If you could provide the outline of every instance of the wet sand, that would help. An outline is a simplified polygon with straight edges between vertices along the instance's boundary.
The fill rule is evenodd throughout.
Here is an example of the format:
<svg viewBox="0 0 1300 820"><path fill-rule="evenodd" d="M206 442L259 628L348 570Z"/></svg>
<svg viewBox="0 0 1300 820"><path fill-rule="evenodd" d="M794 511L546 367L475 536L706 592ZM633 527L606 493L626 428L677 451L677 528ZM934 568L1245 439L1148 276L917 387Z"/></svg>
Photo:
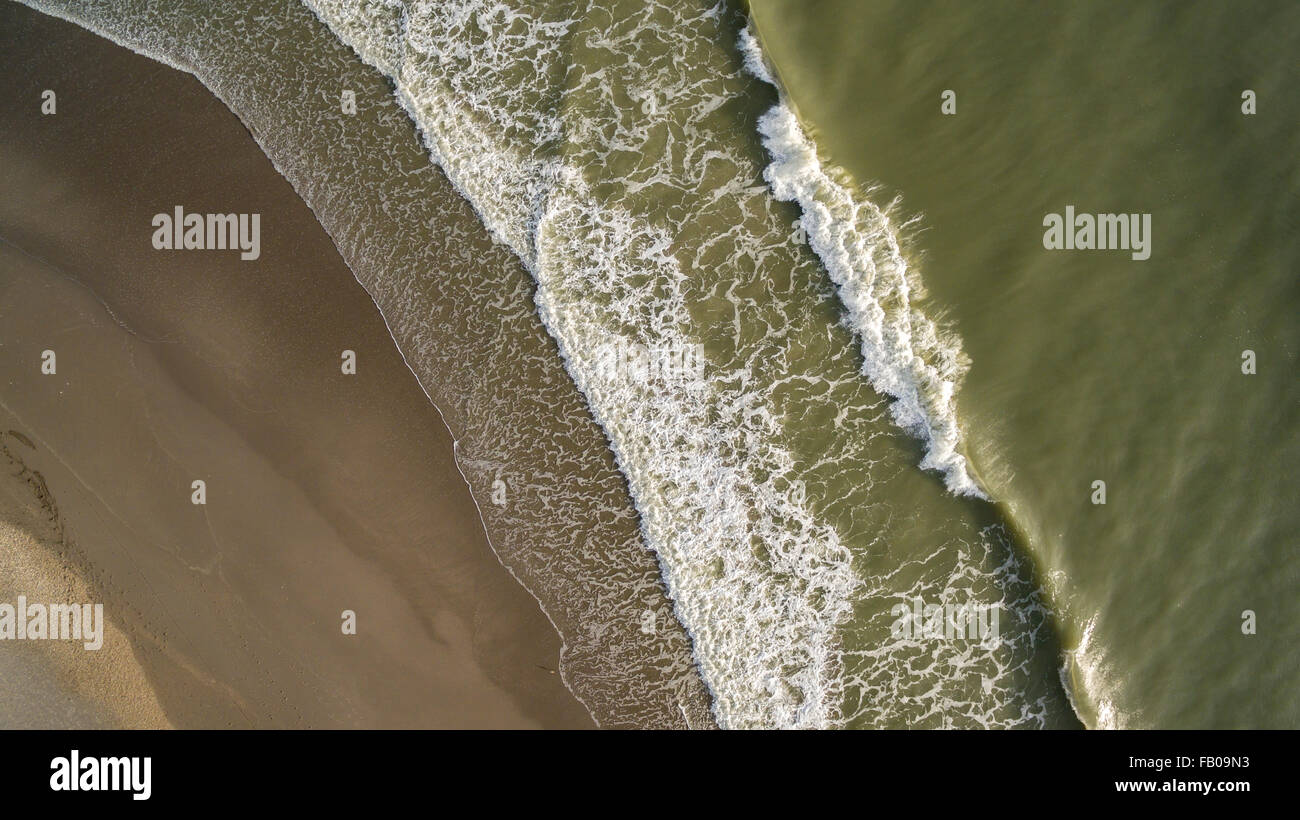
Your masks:
<svg viewBox="0 0 1300 820"><path fill-rule="evenodd" d="M450 435L394 345L379 313L310 212L231 113L195 80L64 23L12 4L0 9L0 64L10 81L0 99L0 425L28 441L4 434L2 536L12 587L59 575L71 584L62 593L101 602L114 629L102 652L68 651L68 645L0 643L0 666L60 694L36 722L21 702L0 699L0 725L240 727L592 726L591 719L556 674L560 640L535 601L499 564L485 539L476 507L453 461ZM151 218L180 204L190 213L261 213L261 257L243 262L236 251L158 251L151 246ZM41 114L41 91L57 92L57 113ZM340 372L344 349L357 352L356 375ZM192 481L206 481L206 505L191 504ZM43 350L56 351L57 373L41 374ZM342 611L356 612L357 635L342 634ZM47 497L33 491L32 473L40 473Z"/></svg>

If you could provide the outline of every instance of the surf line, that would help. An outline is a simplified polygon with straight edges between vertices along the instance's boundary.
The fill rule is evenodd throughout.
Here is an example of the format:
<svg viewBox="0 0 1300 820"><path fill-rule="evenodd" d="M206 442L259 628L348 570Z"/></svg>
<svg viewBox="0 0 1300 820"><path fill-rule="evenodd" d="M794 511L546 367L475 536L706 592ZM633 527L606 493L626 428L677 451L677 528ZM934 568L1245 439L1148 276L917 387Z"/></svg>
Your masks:
<svg viewBox="0 0 1300 820"><path fill-rule="evenodd" d="M240 260L256 260L260 255L260 214L185 214L182 206L176 205L173 214L161 213L155 214L151 222L155 229L152 239L153 248L160 250L216 250L237 249L241 251Z"/></svg>

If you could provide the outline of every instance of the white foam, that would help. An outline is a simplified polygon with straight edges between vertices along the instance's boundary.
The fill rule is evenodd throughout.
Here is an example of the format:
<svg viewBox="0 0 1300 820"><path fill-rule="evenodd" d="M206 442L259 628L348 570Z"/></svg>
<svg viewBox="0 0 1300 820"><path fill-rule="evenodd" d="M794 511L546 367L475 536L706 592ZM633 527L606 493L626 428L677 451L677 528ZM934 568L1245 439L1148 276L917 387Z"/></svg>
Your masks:
<svg viewBox="0 0 1300 820"><path fill-rule="evenodd" d="M672 75L672 55L664 55L662 73L633 90L643 99L635 117L559 114L545 84L567 57L556 48L574 21L542 18L492 0L359 7L323 0L309 0L308 6L363 58L394 79L399 100L419 126L432 157L477 210L487 227L514 250L537 282L537 309L595 417L605 430L639 512L646 543L657 552L678 617L691 635L702 675L714 698L714 713L723 727L823 727L836 724L843 695L837 632L851 614L851 597L860 584L837 533L787 492L795 460L776 440L781 429L762 396L745 388L772 389L742 369L688 379L635 381L611 377L600 355L614 336L649 349L682 349L698 343L686 305L688 283L670 231L593 192L583 169L602 163L600 152L639 146L670 111L660 100L714 109L725 99L698 86L698 77ZM617 92L598 75L568 97L590 93L592 106ZM680 183L667 167L627 186ZM691 31L719 14L711 8L665 34ZM699 166L702 174L710 161L740 162L715 150ZM590 47L601 47L600 33L590 33ZM568 155L555 152L557 141L574 150ZM536 77L536 84L519 84L520 75Z"/></svg>
<svg viewBox="0 0 1300 820"><path fill-rule="evenodd" d="M739 34L738 47L742 56L744 69L753 76L775 87L779 86L767 66L760 44L748 25Z"/></svg>
<svg viewBox="0 0 1300 820"><path fill-rule="evenodd" d="M768 289L762 299L731 294L748 283L815 267L789 237L788 217L772 195L800 202L804 230L831 277L862 345L865 377L892 401L893 420L928 445L923 466L941 470L954 493L981 495L962 458L953 402L962 367L959 347L916 309L917 287L888 214L830 179L786 106L778 106L761 121L764 140L773 155L764 186L748 145L731 131L710 132L702 123L729 101L753 90L718 43L732 41L724 6L653 5L653 12L615 26L563 18L556 6L477 0L359 5L332 0L305 0L315 13L365 60L395 80L397 98L417 123L430 154L491 230L516 253L537 283L536 308L626 476L647 545L654 550L723 727L821 727L866 722L898 724L901 691L911 691L906 718L995 725L1018 695L1011 678L1024 666L989 660L986 697L958 702L966 691L951 669L983 662L966 649L927 647L937 660L927 668L911 668L908 645L860 646L847 658L843 637L857 601L901 593L902 583L919 595L976 589L987 598L1010 570L960 562L953 575L916 581L857 575L844 537L791 487L810 471L792 452L778 397L789 385L822 379L772 350L813 299L783 303ZM764 337L730 359L715 358L695 379L629 381L611 375L602 355L610 343L680 351L718 331L690 313L712 295L729 302L736 336ZM643 191L680 192L687 207L646 212L632 204ZM829 418L860 423L874 417L873 405L818 407ZM838 451L827 458L869 486L871 465ZM591 64L573 64L564 44L580 35L583 50L601 54ZM952 558L947 546L908 564L941 570ZM1046 706L1025 705L1012 724L1040 722ZM770 79L751 35L745 61ZM849 396L871 393L846 369ZM702 236L697 224L711 218L718 233ZM600 544L555 546L599 552ZM633 170L604 173L612 162Z"/></svg>
<svg viewBox="0 0 1300 820"><path fill-rule="evenodd" d="M1112 693L1113 670L1103 647L1096 645L1094 638L1098 616L1092 615L1085 623L1077 647L1067 652L1066 663L1062 671L1062 682L1071 698L1071 704L1077 714L1093 717L1089 729L1120 729L1131 728L1132 716L1116 707ZM1086 707L1081 710L1075 700L1076 694L1070 682L1076 680L1080 690L1077 695L1086 700ZM1074 674L1067 674L1073 668Z"/></svg>
<svg viewBox="0 0 1300 820"><path fill-rule="evenodd" d="M861 342L864 374L875 388L895 399L890 409L898 426L926 443L927 449L921 467L942 472L948 488L956 494L987 498L970 474L960 448L962 438L955 407L956 391L966 367L958 339L943 332L914 305L914 274L903 257L898 232L888 213L827 173L778 85L781 100L759 119L759 130L772 161L763 174L778 199L797 202L802 210L801 224L809 243L836 285L850 323ZM776 86L756 37L746 27L738 42L746 68L759 78Z"/></svg>
<svg viewBox="0 0 1300 820"><path fill-rule="evenodd" d="M695 378L629 383L610 373L602 355L611 342L676 351L699 344L701 328L689 315L703 267L722 267L713 283L734 286L815 264L789 240L788 216L758 181L761 168L730 131L709 133L695 125L752 85L739 79L720 44L733 40L722 4L702 9L652 3L645 17L599 31L602 18L582 32L584 47L604 51L598 71L570 65L565 43L582 25L542 3L534 14L521 10L525 0L355 4L321 0L308 4L342 40L395 81L397 98L418 125L429 151L493 233L522 259L537 283L537 309L605 432L640 513L645 542L655 550L723 726L820 727L847 723L975 725L1041 724L1045 706L1022 703L1016 716L1016 652L1010 661L965 647L863 641L846 650L842 633L856 601L903 597L1003 600L1014 611L1036 613L1038 604L1006 591L1024 586L1012 562L990 568L991 540L962 544L954 567L951 542L873 578L856 576L840 534L790 487L808 471L787 448L774 396L786 383L819 378L786 366L752 368L772 347L757 344L738 362L714 363ZM812 175L786 120L764 123L795 163L776 177L816 183L811 191L792 183L785 192L827 212L823 232L833 259L836 241L856 246L882 272L849 314L855 327L876 327L877 378L928 412L926 387L957 383L959 352L922 318L892 316L895 300L911 307L916 293L887 214L863 204L856 213L835 196L818 198L822 172L811 149ZM769 291L761 302L725 293L739 321L768 323L768 339L779 339L791 318ZM620 203L657 188L693 193L685 214L652 219ZM598 191L588 176L616 154L645 154L662 160L616 179L624 196ZM675 241L717 202L723 215L744 214L683 252ZM893 403L900 423L933 440L937 422L900 398ZM875 396L868 406L833 406L828 417L855 423L874 416ZM862 485L872 483L871 466L849 451L835 455ZM575 540L549 548L580 551L598 563L606 545ZM969 696L960 673L979 667L987 697ZM753 41L748 69L771 80ZM613 572L596 599L630 582ZM868 267L850 260L846 282ZM1033 643L1034 629L1003 642ZM869 394L844 368L841 378ZM674 132L674 110L688 123ZM591 626L596 643L605 623ZM520 480L556 481L550 474Z"/></svg>

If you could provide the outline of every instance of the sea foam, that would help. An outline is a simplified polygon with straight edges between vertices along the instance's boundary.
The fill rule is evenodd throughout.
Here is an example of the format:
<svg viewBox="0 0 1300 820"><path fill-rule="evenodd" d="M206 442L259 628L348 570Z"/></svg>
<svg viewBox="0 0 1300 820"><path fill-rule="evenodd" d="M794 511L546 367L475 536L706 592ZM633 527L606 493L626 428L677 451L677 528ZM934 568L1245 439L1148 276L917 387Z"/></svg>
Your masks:
<svg viewBox="0 0 1300 820"><path fill-rule="evenodd" d="M853 330L860 339L864 374L875 388L895 399L890 409L897 425L926 443L927 449L920 466L943 473L947 487L956 494L987 498L971 475L960 449L962 438L955 407L958 386L967 366L956 335L944 332L913 303L920 283L904 257L897 228L888 212L828 173L769 69L755 34L746 27L737 41L748 72L778 88L780 101L759 119L759 132L772 160L764 174L777 198L798 203L802 211L801 225L814 252L818 255L835 284Z"/></svg>
<svg viewBox="0 0 1300 820"><path fill-rule="evenodd" d="M723 727L824 727L836 724L843 695L837 632L852 614L851 599L860 583L839 533L815 516L808 501L790 494L796 460L781 442L781 420L771 411L769 393L778 386L755 375L746 361L710 362L696 378L642 381L611 377L600 360L611 339L649 349L682 349L699 343L702 328L690 313L698 274L692 270L679 229L700 214L687 212L677 225L620 204L646 188L696 190L720 163L744 169L743 152L686 133L684 150L613 180L599 176L614 153L640 152L658 129L690 128L693 111L704 117L729 99L706 72L666 50L639 56L637 43L678 38L716 55L715 42L700 32L724 30L721 7L661 10L664 20L646 19L640 40L588 29L585 46L605 50L618 62L602 72L569 65L565 47L581 24L549 6L535 11L497 2L365 5L309 0L308 6L360 56L393 79L397 97L419 127L432 158L474 207L490 231L515 252L537 282L536 308L627 477L647 544L657 553L678 618L690 633L702 675L714 698L715 716ZM738 228L731 263L756 255L769 240ZM766 209L764 191L726 181L716 194L730 203L740 195ZM596 191L593 181L622 189L626 197ZM631 111L611 102L622 95L639 102ZM725 82L739 90L746 82L734 72ZM576 78L568 88L556 83L567 72Z"/></svg>
<svg viewBox="0 0 1300 820"><path fill-rule="evenodd" d="M724 4L652 3L624 20L611 20L599 5L580 15L575 4L483 1L423 3L310 1L306 3L339 39L393 80L395 97L413 119L431 156L497 239L517 255L536 282L535 307L609 442L639 511L644 542L654 550L722 726L1013 725L1043 723L1044 705L1023 702L1018 688L1024 661L967 647L880 642L872 635L846 647L855 607L865 602L955 597L1003 602L1031 625L1002 640L1001 647L1032 645L1045 615L1013 561L1002 562L1004 538L981 533L963 547L937 536L934 546L872 576L854 568L859 549L892 553L887 544L848 515L826 512L844 498L804 496L802 485L820 470L851 481L855 500L889 473L877 473L864 443L889 426L867 379L890 396L896 421L928 443L927 465L964 478L955 422L945 428L960 371L960 350L915 309L918 283L904 260L890 214L835 186L791 116L763 117L760 129L793 164L766 168L734 125L749 122L720 112L752 98L754 86L734 65L735 20ZM684 378L627 380L605 366L608 348L690 350L704 341L707 363ZM835 446L812 455L797 452L805 426L787 418L789 392L806 389L794 408L831 422ZM867 360L862 379L848 332L821 326L820 300L835 301L817 261L829 272ZM836 350L808 360L805 346L782 350L786 338L801 321L813 340L833 338ZM789 233L789 210L773 194L803 206L802 224L816 257ZM608 545L575 540L547 546L599 558ZM740 52L751 73L772 82L754 41ZM972 669L984 669L982 693L962 689ZM613 574L597 597L636 580ZM574 51L600 54L588 63L574 62ZM559 471L520 480L560 481ZM818 372L829 356L837 376Z"/></svg>
<svg viewBox="0 0 1300 820"><path fill-rule="evenodd" d="M918 309L920 283L906 261L891 214L830 177L783 100L757 123L772 162L763 166L735 115L755 86L737 63L771 81L752 36L735 53L735 20L725 5L657 4L620 20L595 7L489 1L363 4L307 0L307 4L340 39L390 78L434 160L498 239L513 250L536 282L536 309L626 477L647 546L653 550L723 727L809 727L916 724L1041 725L1047 706L1019 701L1044 612L1017 566L1003 561L1006 539L977 533L962 553L942 543L878 577L855 570L855 548L886 550L838 497L805 496L796 486L851 475L855 498L878 480L868 444L885 403L866 384L888 397L892 421L927 444L922 467L938 470L956 495L983 496L961 453L954 398L964 365L959 345ZM858 604L935 594L1007 601L1024 616L992 655L967 648L879 642L852 624ZM620 378L602 363L610 343L655 351L705 347L703 372L676 380ZM862 362L853 355L853 336L821 325L835 293L861 348ZM802 415L828 419L829 446L809 450ZM798 202L811 253L791 233L784 200ZM987 668L981 692L962 688L975 667ZM810 356L807 343L832 338L831 349ZM921 651L935 660L922 669L909 660Z"/></svg>

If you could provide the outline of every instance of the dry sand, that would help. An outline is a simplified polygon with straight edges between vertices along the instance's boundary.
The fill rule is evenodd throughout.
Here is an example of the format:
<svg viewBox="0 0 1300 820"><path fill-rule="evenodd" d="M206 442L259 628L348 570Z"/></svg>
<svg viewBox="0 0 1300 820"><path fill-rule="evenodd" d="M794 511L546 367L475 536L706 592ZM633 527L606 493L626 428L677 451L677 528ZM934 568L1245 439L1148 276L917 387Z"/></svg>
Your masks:
<svg viewBox="0 0 1300 820"><path fill-rule="evenodd" d="M556 675L559 639L535 602L496 561L454 460L448 432L400 357L373 302L353 278L320 226L231 113L195 80L64 23L9 3L1 10L0 175L0 432L0 457L1 601L58 596L103 603L113 630L100 653L51 642L0 642L0 669L38 696L0 698L0 725L238 727L586 727L592 721ZM191 212L260 212L262 256L244 262L232 251L156 251L150 218L177 205ZM57 89L58 114L42 116L40 94ZM357 351L357 375L340 373L342 350ZM342 611L357 612L358 635L341 633ZM206 481L207 504L191 504L191 481ZM57 354L57 374L41 374L41 353Z"/></svg>

